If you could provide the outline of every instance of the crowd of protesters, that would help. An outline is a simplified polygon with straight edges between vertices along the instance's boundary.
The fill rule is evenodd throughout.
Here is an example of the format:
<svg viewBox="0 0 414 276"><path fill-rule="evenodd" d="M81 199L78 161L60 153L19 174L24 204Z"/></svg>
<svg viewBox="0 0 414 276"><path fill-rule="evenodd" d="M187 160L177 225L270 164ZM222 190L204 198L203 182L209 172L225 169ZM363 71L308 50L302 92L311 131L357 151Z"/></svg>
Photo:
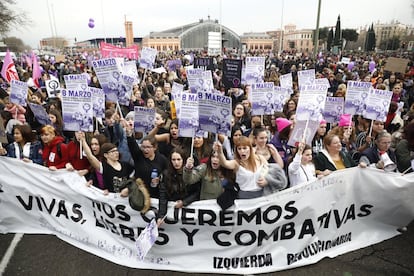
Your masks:
<svg viewBox="0 0 414 276"><path fill-rule="evenodd" d="M191 138L179 137L179 118L174 118L171 106L171 88L174 82L183 84L185 90L189 90L185 67L192 64L187 52L158 53L154 68L163 66L167 69L165 73L156 73L137 67L140 82L134 85L129 105L116 109L115 103L107 102L103 124L94 124L94 132L88 133L67 131L64 126L60 98L49 98L44 87L46 79L57 78L64 88L64 75L87 73L89 86L100 88L99 80L84 53L65 57L61 62L46 56L41 57L42 76L39 80L41 88L36 87L32 78L32 69L23 58L14 61L21 81L27 82L29 86L27 101L43 106L52 121L50 125L40 125L28 106L24 107L9 102L10 87L4 79L0 80L0 108L7 141L0 148L0 154L45 166L52 170L64 169L77 172L106 194L110 192L129 193L119 186L119 179L134 177L142 179L151 197L160 199L159 218L166 214L166 202L174 200L176 209L188 205L197 200L217 199L222 208L228 208L234 199L253 198L312 181L338 170L358 166L370 166L402 173L410 173L414 154L414 93L413 87L414 65L411 57L405 72L392 72L384 70L387 56L364 54L346 55L354 62L352 68L340 62L340 55L321 54L314 59L305 54L283 53L279 56L261 52L253 52L246 54L266 56L264 81L272 82L279 87L279 76L291 73L293 80L293 92L285 104L283 111L261 117L251 115L251 104L249 100L249 85L243 85L239 88L226 88L223 84L222 56L214 56L212 76L215 90L232 98L233 115L231 136L219 135L218 139L210 132ZM347 82L351 80L370 82L374 88L393 91L392 102L385 122L367 120L359 115L352 116L344 114L339 122L329 125L323 119L311 144L300 143L295 147L287 144L295 123L295 114L300 94L298 87L298 70L315 69L316 78L327 78L330 85L328 95L338 97L346 97ZM133 126L134 106L144 106L155 109L156 114L153 129L148 133L136 133ZM174 59L181 59L183 65L176 70L168 71L166 62ZM373 72L369 69L369 63L372 59L377 66ZM228 52L225 58L237 58L234 53ZM197 52L195 56L204 57L207 53Z"/></svg>

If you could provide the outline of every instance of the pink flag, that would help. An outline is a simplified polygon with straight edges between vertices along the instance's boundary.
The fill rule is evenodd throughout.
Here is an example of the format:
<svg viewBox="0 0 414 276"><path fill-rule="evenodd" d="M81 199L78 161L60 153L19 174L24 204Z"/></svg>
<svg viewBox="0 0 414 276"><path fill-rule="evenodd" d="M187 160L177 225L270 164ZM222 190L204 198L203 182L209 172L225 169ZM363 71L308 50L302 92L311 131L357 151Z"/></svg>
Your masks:
<svg viewBox="0 0 414 276"><path fill-rule="evenodd" d="M26 55L25 57L25 61L26 61L28 67L31 68L32 68L32 60L30 56Z"/></svg>
<svg viewBox="0 0 414 276"><path fill-rule="evenodd" d="M13 80L19 80L19 77L16 70L14 63L10 54L9 50L7 48L7 52L4 59L2 68L1 73L2 77L7 81L10 83L12 79Z"/></svg>
<svg viewBox="0 0 414 276"><path fill-rule="evenodd" d="M41 69L38 62L37 57L33 52L32 58L33 62L33 67L32 78L36 86L36 87L40 88L39 79L40 77L41 79Z"/></svg>

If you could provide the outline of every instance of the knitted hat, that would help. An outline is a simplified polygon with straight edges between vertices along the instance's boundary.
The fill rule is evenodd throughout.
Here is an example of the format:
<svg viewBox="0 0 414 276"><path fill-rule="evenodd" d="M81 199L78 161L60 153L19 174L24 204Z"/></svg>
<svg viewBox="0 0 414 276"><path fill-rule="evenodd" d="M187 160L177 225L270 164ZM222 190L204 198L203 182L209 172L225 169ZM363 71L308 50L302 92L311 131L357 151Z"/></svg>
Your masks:
<svg viewBox="0 0 414 276"><path fill-rule="evenodd" d="M320 125L325 124L328 122L324 119L323 118L320 122Z"/></svg>
<svg viewBox="0 0 414 276"><path fill-rule="evenodd" d="M275 122L277 127L277 131L280 132L284 129L292 124L293 123L289 120L285 118L279 117L280 118L276 118Z"/></svg>
<svg viewBox="0 0 414 276"><path fill-rule="evenodd" d="M125 115L125 120L129 119L127 118L132 118L130 119L134 120L135 112L133 111L129 111L131 112L127 113L126 117Z"/></svg>
<svg viewBox="0 0 414 276"><path fill-rule="evenodd" d="M341 114L340 120L338 125L339 127L348 126L352 126L352 118L350 114L343 114L342 116Z"/></svg>

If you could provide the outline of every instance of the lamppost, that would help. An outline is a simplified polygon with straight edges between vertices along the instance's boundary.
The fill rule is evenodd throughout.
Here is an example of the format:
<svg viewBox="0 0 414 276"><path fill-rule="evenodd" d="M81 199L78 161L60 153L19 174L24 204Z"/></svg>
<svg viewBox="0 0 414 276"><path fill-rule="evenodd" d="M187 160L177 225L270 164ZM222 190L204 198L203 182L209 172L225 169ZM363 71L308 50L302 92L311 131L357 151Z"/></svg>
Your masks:
<svg viewBox="0 0 414 276"><path fill-rule="evenodd" d="M314 53L314 58L316 58L319 46L319 30L320 14L321 4L321 0L318 0L318 5L317 18L316 27L314 44L314 48L313 55Z"/></svg>
<svg viewBox="0 0 414 276"><path fill-rule="evenodd" d="M280 57L282 55L282 51L283 37L283 23L284 7L284 0L282 0L281 18L281 25L280 30L281 28L280 34L280 38L279 53Z"/></svg>

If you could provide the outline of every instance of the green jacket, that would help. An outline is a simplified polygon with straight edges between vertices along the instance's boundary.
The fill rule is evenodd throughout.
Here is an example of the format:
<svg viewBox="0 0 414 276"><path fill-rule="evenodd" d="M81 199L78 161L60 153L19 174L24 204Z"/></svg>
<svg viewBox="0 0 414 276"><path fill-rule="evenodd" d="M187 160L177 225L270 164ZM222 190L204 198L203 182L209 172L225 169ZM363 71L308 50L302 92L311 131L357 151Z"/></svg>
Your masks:
<svg viewBox="0 0 414 276"><path fill-rule="evenodd" d="M183 180L186 185L191 185L201 181L201 185L200 200L215 199L223 192L223 188L221 184L221 181L218 175L214 175L211 179L206 176L207 166L206 164L202 164L190 170L186 168L183 169Z"/></svg>

